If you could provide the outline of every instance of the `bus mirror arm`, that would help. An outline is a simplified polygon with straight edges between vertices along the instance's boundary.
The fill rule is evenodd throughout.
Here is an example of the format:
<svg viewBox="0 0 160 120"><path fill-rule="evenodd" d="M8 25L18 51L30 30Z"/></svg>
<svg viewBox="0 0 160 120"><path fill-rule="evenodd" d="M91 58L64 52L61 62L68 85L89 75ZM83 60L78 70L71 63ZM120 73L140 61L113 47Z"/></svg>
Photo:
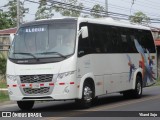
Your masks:
<svg viewBox="0 0 160 120"><path fill-rule="evenodd" d="M86 26L85 26L81 27L81 29L79 31L78 35L79 37L82 33L82 38L87 38L88 36L88 27Z"/></svg>

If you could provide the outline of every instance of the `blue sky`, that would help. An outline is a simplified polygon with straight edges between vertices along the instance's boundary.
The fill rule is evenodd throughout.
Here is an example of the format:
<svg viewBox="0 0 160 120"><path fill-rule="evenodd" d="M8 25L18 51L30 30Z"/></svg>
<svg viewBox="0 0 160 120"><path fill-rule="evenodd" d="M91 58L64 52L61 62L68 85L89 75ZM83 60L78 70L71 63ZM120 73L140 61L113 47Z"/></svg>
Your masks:
<svg viewBox="0 0 160 120"><path fill-rule="evenodd" d="M109 3L108 9L109 7L109 12L113 12L118 13L132 15L134 12L141 11L147 15L148 17L153 18L160 19L160 0L135 0L134 4L131 10L131 5L133 0L108 0L108 5ZM27 14L26 15L24 19L26 21L30 21L34 20L34 15L37 9L38 5L38 4L31 3L26 1L25 3L25 7L29 8L29 13ZM95 4L99 4L103 6L105 6L105 0L78 0L83 3L84 3L84 6L88 8L90 8ZM8 2L10 0L0 0L0 6L2 6ZM153 26L160 27L160 23L158 24L152 24ZM56 12L54 17L60 17L59 13L58 15ZM37 0L32 0L35 1L39 1ZM56 0L59 1L61 0Z"/></svg>

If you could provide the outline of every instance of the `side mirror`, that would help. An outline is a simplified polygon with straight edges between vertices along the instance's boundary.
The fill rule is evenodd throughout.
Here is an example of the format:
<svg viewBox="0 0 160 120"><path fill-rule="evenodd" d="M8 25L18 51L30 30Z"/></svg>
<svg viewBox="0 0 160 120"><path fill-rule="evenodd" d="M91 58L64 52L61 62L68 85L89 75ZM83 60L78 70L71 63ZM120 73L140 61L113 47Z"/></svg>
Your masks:
<svg viewBox="0 0 160 120"><path fill-rule="evenodd" d="M10 43L11 45L14 38L14 34L10 34L9 39L10 39Z"/></svg>
<svg viewBox="0 0 160 120"><path fill-rule="evenodd" d="M88 27L86 26L82 27L81 28L82 38L87 38L88 36Z"/></svg>

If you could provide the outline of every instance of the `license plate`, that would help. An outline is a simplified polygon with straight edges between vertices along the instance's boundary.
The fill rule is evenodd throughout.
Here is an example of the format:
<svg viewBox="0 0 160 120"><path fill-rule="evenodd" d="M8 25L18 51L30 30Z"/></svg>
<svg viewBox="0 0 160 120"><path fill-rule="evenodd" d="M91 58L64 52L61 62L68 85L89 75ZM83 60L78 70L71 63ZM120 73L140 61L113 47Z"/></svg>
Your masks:
<svg viewBox="0 0 160 120"><path fill-rule="evenodd" d="M31 88L40 88L40 84L32 84Z"/></svg>

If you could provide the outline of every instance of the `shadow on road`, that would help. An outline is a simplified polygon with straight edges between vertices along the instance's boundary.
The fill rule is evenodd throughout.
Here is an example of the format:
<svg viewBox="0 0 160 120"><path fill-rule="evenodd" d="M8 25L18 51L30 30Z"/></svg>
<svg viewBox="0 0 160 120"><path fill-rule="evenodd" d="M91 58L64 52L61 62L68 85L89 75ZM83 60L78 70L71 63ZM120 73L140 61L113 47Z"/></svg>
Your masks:
<svg viewBox="0 0 160 120"><path fill-rule="evenodd" d="M28 112L35 112L33 111L40 112L63 112L70 111L79 110L83 110L79 108L78 108L74 102L74 101L59 102L58 104L54 104L54 101L49 101L51 102L47 102L37 103L33 109ZM132 101L137 99L129 99L129 98L127 99L125 98L121 95L110 95L108 96L104 96L99 98L92 106L92 108L101 107L99 106L104 106L112 104L121 103L123 100L123 102L128 101ZM153 96L148 94L144 94L146 95L143 95L141 99Z"/></svg>

